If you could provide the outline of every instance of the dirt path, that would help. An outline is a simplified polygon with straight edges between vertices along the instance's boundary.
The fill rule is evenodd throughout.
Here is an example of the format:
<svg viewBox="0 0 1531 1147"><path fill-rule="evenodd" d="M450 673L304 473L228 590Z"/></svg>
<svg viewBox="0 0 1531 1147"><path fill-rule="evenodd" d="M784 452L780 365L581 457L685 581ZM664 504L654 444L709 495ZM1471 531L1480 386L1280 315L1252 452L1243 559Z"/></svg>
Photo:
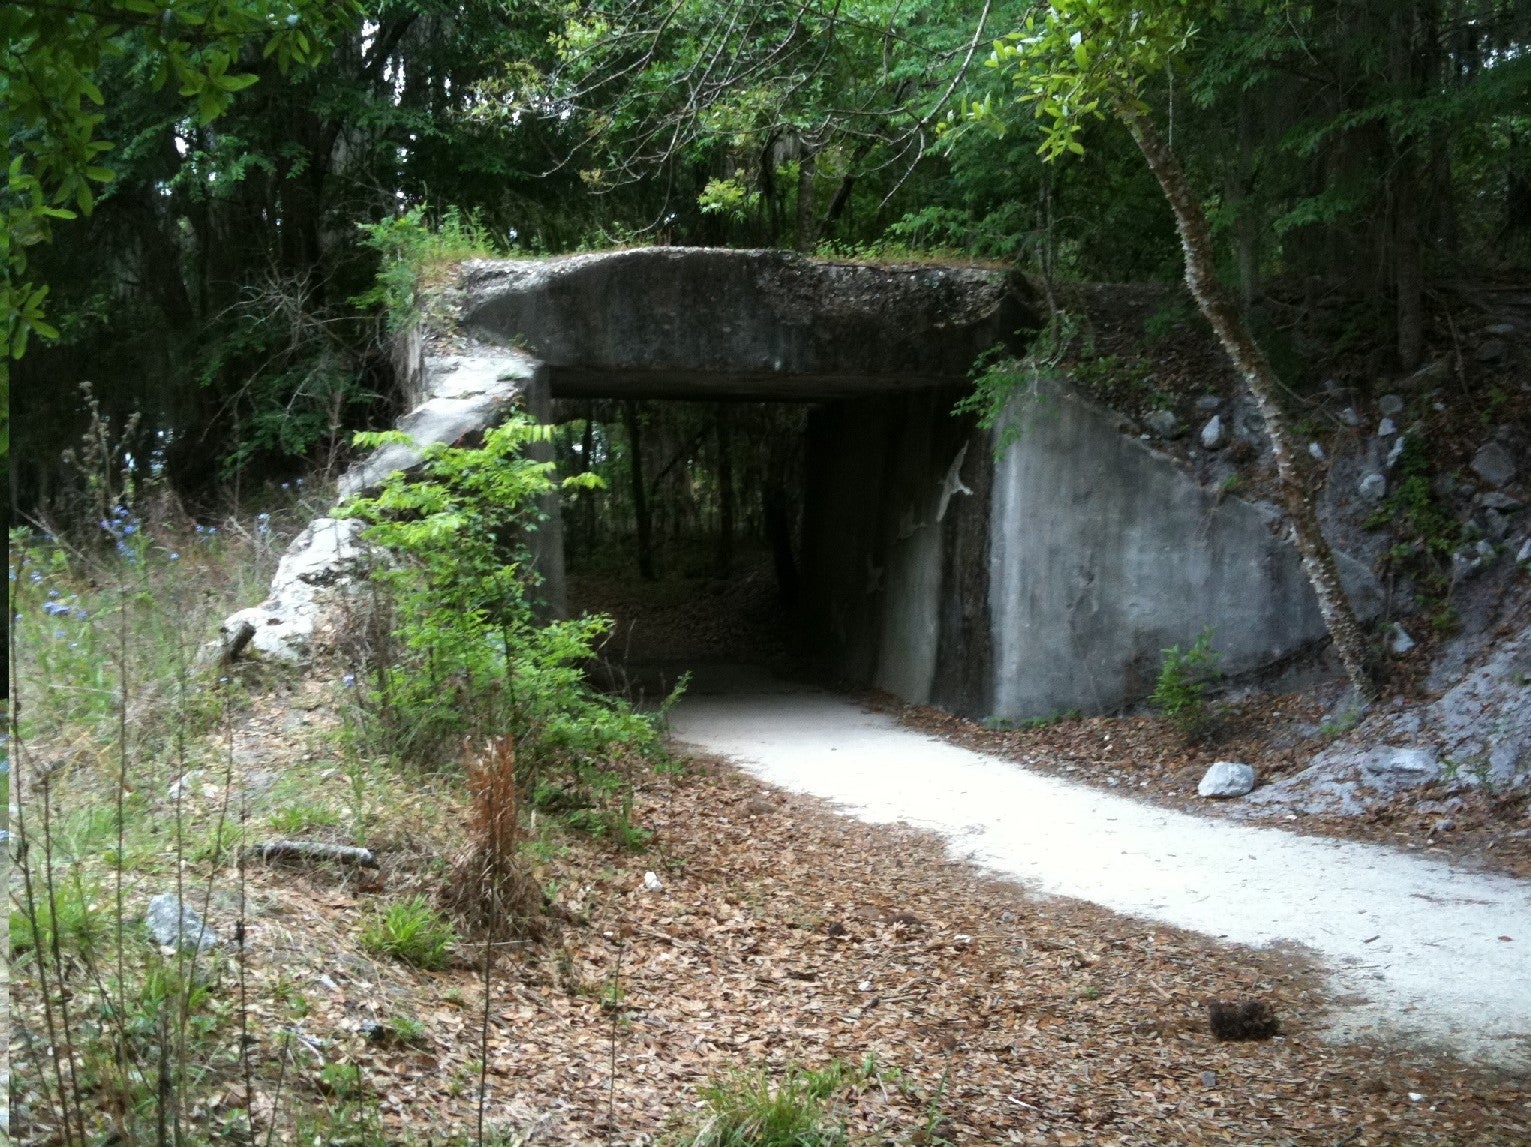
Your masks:
<svg viewBox="0 0 1531 1147"><path fill-rule="evenodd" d="M1309 950L1326 970L1332 992L1331 1032L1338 1038L1373 1036L1441 1047L1474 1061L1524 1070L1531 1061L1531 882L1469 872L1381 847L1305 836L1183 814L1028 771L1018 765L929 738L828 693L767 691L688 697L675 711L672 730L678 740L733 759L762 781L834 801L863 822L908 824L940 834L953 856L1048 894L1083 899L1124 914L1159 921L1245 945L1295 944Z"/></svg>

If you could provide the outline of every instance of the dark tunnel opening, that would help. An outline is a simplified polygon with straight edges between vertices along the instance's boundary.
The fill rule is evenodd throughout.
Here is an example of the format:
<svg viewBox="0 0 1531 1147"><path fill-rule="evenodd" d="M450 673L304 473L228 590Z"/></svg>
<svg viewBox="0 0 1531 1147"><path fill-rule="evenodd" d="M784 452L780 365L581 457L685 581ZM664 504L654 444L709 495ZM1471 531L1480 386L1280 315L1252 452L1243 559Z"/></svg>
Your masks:
<svg viewBox="0 0 1531 1147"><path fill-rule="evenodd" d="M662 696L687 672L693 691L727 691L747 679L755 685L773 676L791 680L820 675L802 624L805 440L812 404L789 402L691 401L664 399L559 399L553 405L555 459L561 477L593 471L603 480L600 489L571 492L563 499L562 528L567 607L571 613L608 613L614 623L593 674L600 687L646 699Z"/></svg>
<svg viewBox="0 0 1531 1147"><path fill-rule="evenodd" d="M951 415L960 387L903 388L882 393L809 401L558 398L552 404L555 458L562 477L594 470L603 487L567 494L562 505L562 536L568 610L611 615L615 623L592 675L601 687L649 700L663 695L688 671L693 692L726 692L803 681L840 688L872 685L911 696L929 695L933 679L948 706L973 710L986 703L987 613L981 574L987 555L987 483L976 478L990 463L987 450L967 451L973 420ZM970 475L956 499L939 494L960 468Z"/></svg>

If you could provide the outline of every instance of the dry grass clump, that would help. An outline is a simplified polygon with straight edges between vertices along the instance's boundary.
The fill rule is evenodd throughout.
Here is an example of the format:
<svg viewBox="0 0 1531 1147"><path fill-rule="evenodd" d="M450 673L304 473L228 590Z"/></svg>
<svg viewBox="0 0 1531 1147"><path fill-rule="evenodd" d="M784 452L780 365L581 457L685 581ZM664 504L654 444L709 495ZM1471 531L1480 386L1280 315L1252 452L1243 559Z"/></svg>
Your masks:
<svg viewBox="0 0 1531 1147"><path fill-rule="evenodd" d="M534 938L544 930L544 900L519 849L521 834L519 819L521 795L517 784L515 742L509 735L486 737L480 745L470 739L464 746L464 768L469 795L468 846L454 866L442 902L459 918L471 934L491 939Z"/></svg>

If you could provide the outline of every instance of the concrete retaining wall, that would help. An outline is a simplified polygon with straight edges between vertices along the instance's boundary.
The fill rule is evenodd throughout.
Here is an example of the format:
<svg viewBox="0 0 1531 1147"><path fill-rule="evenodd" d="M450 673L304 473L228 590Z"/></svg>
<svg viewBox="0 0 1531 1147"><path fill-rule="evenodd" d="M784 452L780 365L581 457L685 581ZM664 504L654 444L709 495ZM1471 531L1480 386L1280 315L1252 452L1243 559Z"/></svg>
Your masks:
<svg viewBox="0 0 1531 1147"><path fill-rule="evenodd" d="M1236 675L1285 659L1326 634L1299 559L1273 510L1206 490L1172 460L1118 431L1119 418L1056 384L1015 404L1006 419L1020 437L994 462L994 437L948 416L954 394L930 393L831 403L811 419L803 553L810 627L833 670L846 679L966 715L1017 720L1068 711L1107 712L1151 692L1167 646L1190 644L1209 625L1225 671ZM1373 615L1381 602L1375 581L1364 568L1340 555L1341 566L1359 613Z"/></svg>
<svg viewBox="0 0 1531 1147"><path fill-rule="evenodd" d="M550 396L772 398L817 403L809 420L802 539L803 602L809 628L830 668L846 680L968 715L1023 719L1070 710L1111 711L1150 692L1166 646L1190 643L1209 625L1227 671L1240 674L1286 657L1325 634L1311 592L1273 511L1206 491L1173 461L1119 430L1117 417L1056 384L1018 402L1007 416L1020 437L996 462L993 437L950 415L976 355L1035 323L1024 284L1002 272L972 268L872 266L819 262L780 252L652 249L552 259L469 263L451 300L462 319L458 332L429 332L400 346L401 376L419 405L399 423L421 443L469 441L516 403L543 415ZM305 612L288 631L276 593L249 618L266 645L295 657L313 625ZM419 461L419 449L389 445L355 467L341 482L341 497ZM555 508L536 538L550 608L562 603L560 523ZM1375 613L1379 593L1367 570L1341 558L1359 613ZM311 585L331 573L301 565L302 552L291 555Z"/></svg>

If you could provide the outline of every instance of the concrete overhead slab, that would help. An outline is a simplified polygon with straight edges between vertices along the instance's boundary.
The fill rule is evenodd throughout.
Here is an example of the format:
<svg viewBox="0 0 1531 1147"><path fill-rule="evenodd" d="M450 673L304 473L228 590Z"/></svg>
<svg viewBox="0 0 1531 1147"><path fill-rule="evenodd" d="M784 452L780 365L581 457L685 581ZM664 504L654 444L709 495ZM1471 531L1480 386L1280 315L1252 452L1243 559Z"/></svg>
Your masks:
<svg viewBox="0 0 1531 1147"><path fill-rule="evenodd" d="M1334 995L1329 1027L1336 1038L1402 1039L1517 1071L1531 1069L1531 882L1469 872L1383 847L1307 836L1181 813L1028 771L1018 764L946 744L829 694L806 690L684 698L671 715L674 739L729 758L765 782L835 802L849 815L873 824L904 823L942 835L952 856L1046 894L1087 900L1123 914L1162 922L1245 945L1300 944L1325 968Z"/></svg>
<svg viewBox="0 0 1531 1147"><path fill-rule="evenodd" d="M661 247L533 260L476 261L464 265L460 288L461 329L476 339L521 347L545 364L553 398L609 397L804 401L962 383L976 356L998 343L1020 346L1020 333L1040 324L1028 287L1018 274L981 268L914 265L890 266L814 260L783 251Z"/></svg>

